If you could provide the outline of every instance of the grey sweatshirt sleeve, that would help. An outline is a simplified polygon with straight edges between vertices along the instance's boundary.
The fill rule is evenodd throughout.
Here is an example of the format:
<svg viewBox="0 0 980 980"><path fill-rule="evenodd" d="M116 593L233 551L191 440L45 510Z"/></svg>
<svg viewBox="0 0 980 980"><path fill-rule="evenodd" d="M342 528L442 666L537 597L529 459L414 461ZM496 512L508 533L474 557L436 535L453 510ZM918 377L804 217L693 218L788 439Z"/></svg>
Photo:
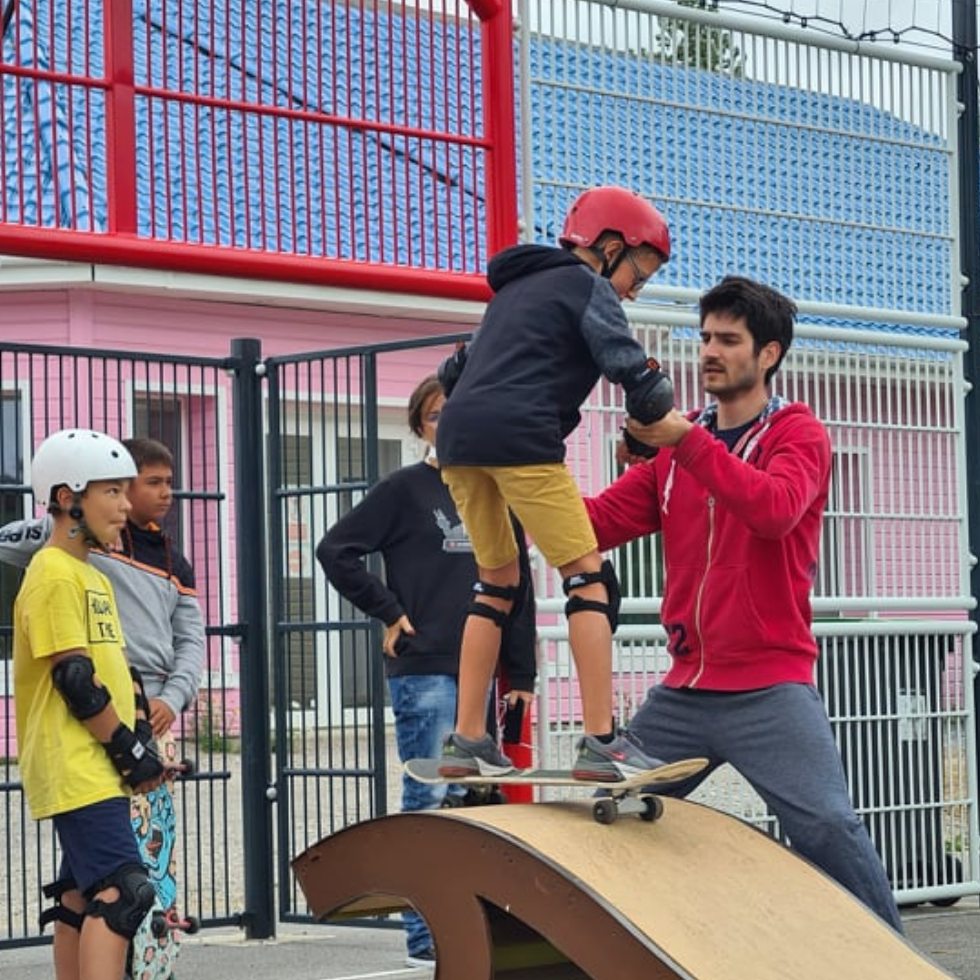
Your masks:
<svg viewBox="0 0 980 980"><path fill-rule="evenodd" d="M195 596L181 592L171 618L173 637L174 666L166 680L158 697L165 702L175 714L179 714L193 703L200 685L205 662L206 640L203 618L199 604Z"/></svg>
<svg viewBox="0 0 980 980"><path fill-rule="evenodd" d="M34 518L11 522L0 529L0 562L22 568L26 567L34 554L50 537L53 525L52 516L46 515L42 518Z"/></svg>
<svg viewBox="0 0 980 980"><path fill-rule="evenodd" d="M581 320L581 331L596 364L604 376L614 383L623 384L637 377L646 369L647 355L643 348L632 334L620 300L609 281L596 274L591 295Z"/></svg>

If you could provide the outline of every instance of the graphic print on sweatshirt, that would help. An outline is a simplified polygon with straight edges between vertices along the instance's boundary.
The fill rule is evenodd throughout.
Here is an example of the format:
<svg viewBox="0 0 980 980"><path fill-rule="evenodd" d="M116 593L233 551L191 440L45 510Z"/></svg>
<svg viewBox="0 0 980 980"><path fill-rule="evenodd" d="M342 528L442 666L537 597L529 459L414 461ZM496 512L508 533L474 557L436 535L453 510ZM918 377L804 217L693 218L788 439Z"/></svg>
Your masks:
<svg viewBox="0 0 980 980"><path fill-rule="evenodd" d="M462 522L453 525L441 508L436 508L433 512L434 520L443 534L442 551L449 553L473 553L473 548L467 532Z"/></svg>

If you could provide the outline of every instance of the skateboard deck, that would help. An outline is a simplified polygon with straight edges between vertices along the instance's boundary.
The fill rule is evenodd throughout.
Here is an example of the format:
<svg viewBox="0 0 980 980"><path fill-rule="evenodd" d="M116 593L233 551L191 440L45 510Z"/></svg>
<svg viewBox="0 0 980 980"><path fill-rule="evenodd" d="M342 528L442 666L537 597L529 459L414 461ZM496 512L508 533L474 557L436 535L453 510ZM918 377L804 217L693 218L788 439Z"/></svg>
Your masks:
<svg viewBox="0 0 980 980"><path fill-rule="evenodd" d="M420 782L434 784L439 783L491 787L503 785L570 786L604 790L607 795L597 798L592 807L594 819L601 823L613 823L621 813L636 813L646 820L656 820L662 813L662 804L656 795L657 789L667 789L701 772L708 764L708 759L699 757L672 762L616 782L575 779L569 770L531 769L499 776L443 777L438 772L440 759L413 759L404 763L404 770L412 778Z"/></svg>
<svg viewBox="0 0 980 980"><path fill-rule="evenodd" d="M140 853L156 895L153 907L142 923L130 946L128 977L132 980L172 980L181 943L180 931L197 932L197 922L192 918L184 921L177 913L176 850L176 825L173 791L174 778L184 766L177 758L175 740L169 735L157 742L164 764L173 774L156 789L131 798L131 820Z"/></svg>

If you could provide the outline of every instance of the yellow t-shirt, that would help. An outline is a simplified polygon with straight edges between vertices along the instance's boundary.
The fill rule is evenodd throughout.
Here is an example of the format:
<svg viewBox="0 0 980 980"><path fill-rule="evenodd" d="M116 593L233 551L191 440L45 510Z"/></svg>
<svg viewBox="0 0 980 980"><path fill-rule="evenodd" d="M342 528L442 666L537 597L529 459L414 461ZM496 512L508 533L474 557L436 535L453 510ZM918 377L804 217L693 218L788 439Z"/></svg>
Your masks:
<svg viewBox="0 0 980 980"><path fill-rule="evenodd" d="M74 649L85 649L92 658L97 679L108 689L121 722L132 728L136 717L132 681L123 651L124 643L111 584L101 572L57 547L47 546L38 551L30 562L14 605L14 689L20 772L32 817L40 819L114 797L125 796L128 792L104 748L70 712L64 699L52 683L50 656Z"/></svg>

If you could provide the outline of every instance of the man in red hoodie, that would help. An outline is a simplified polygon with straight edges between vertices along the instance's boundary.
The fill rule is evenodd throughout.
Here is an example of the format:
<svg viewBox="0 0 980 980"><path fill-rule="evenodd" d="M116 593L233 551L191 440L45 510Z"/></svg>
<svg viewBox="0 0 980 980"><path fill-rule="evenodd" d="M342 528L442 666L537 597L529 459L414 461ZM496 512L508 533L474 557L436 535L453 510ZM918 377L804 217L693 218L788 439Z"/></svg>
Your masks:
<svg viewBox="0 0 980 980"><path fill-rule="evenodd" d="M654 532L662 533L666 582L661 613L673 664L661 684L653 688L628 727L647 753L668 761L697 756L709 757L711 766L675 791L683 796L726 761L749 781L776 816L795 849L841 883L899 932L903 928L882 863L849 799L841 761L813 675L818 649L811 628L810 594L818 557L822 519L828 493L831 452L827 431L807 406L770 395L769 382L792 342L795 305L770 287L741 277L727 277L700 298L700 366L704 387L715 401L699 413L671 412L647 426L630 418L626 429L636 440L660 449L653 459L630 458L634 464L611 487L586 503L602 551Z"/></svg>

